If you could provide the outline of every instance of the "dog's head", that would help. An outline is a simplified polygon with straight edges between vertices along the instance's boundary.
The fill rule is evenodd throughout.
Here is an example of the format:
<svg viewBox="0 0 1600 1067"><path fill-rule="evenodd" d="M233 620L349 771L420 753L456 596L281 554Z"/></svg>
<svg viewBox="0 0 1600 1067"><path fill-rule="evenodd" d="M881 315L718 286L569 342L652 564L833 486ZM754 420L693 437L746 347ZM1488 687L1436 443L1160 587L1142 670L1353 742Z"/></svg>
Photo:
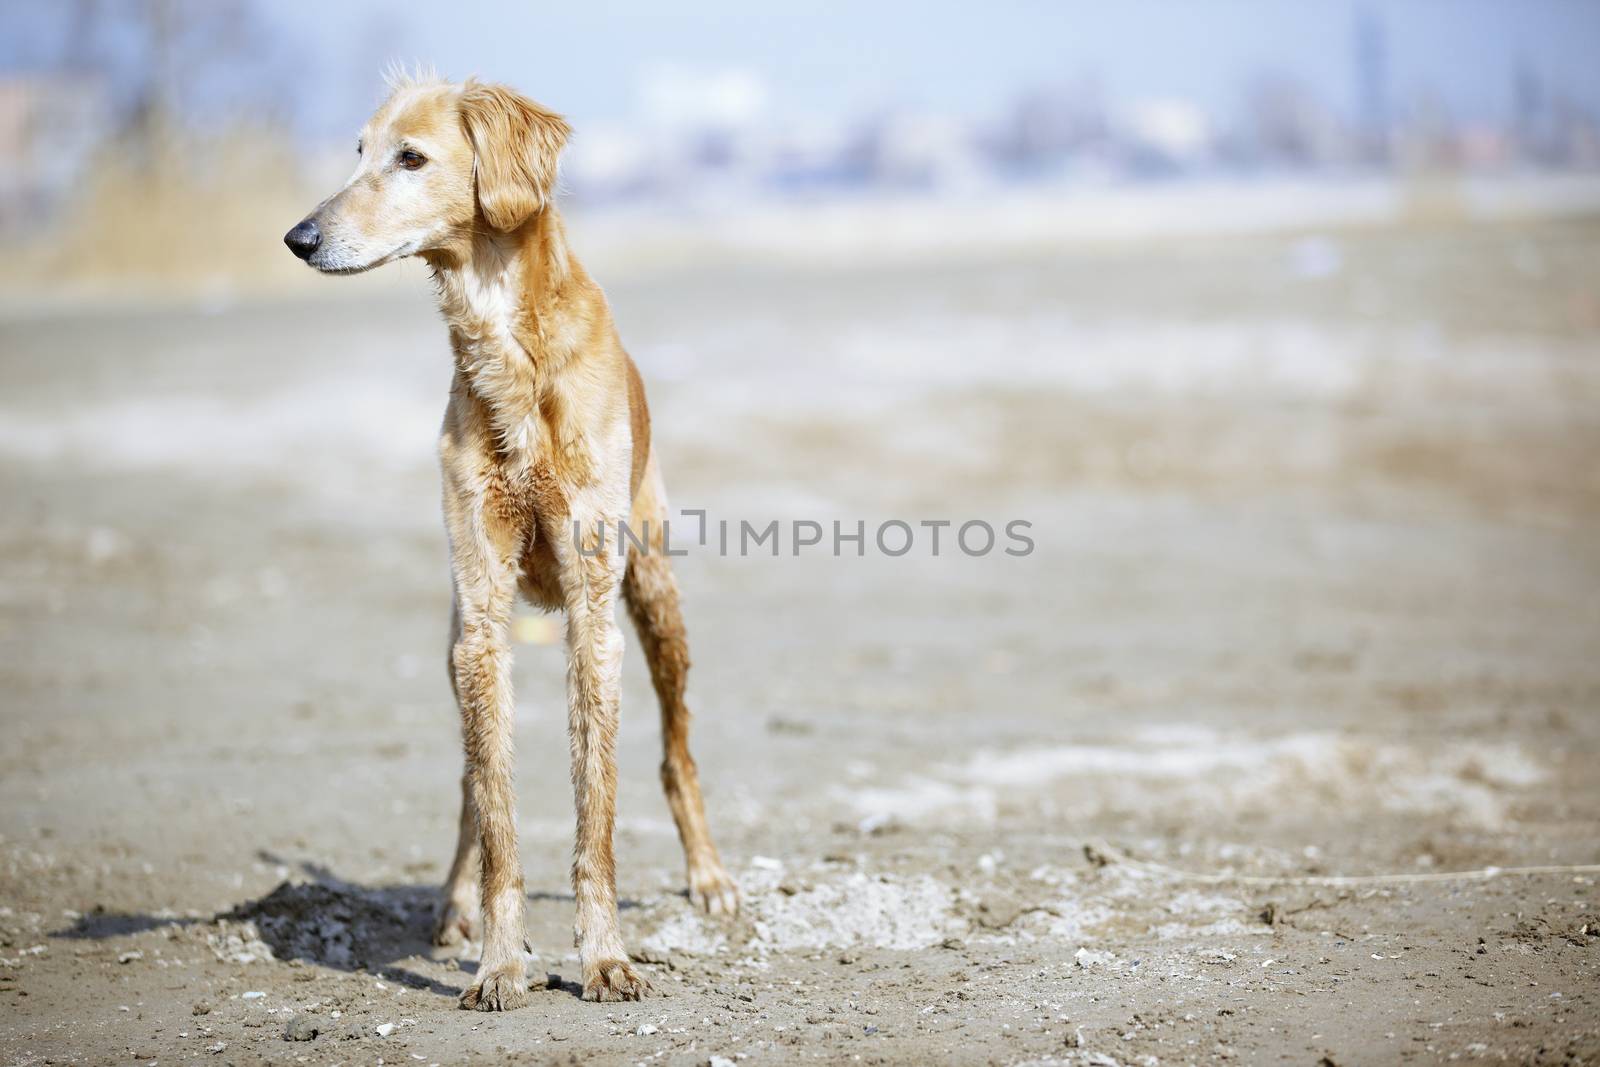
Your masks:
<svg viewBox="0 0 1600 1067"><path fill-rule="evenodd" d="M507 87L469 81L462 85L425 81L400 83L363 129L358 143L359 163L347 183L284 236L289 249L311 266L326 273L357 273L409 255L450 253L468 247L475 233L515 230L546 208L554 194L558 158L570 129L565 120Z"/></svg>

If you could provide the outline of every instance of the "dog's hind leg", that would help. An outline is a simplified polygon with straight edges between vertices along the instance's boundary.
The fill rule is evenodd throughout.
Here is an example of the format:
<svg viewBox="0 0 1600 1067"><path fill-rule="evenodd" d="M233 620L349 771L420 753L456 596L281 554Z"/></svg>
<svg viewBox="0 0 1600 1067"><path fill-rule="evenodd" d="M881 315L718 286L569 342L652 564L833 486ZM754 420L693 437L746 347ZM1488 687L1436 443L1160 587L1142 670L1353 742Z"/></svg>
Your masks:
<svg viewBox="0 0 1600 1067"><path fill-rule="evenodd" d="M465 942L478 940L481 935L479 891L479 871L480 861L479 838L469 776L464 770L461 781L461 804L456 848L444 889L439 915L432 937L432 944L443 947L459 947ZM461 629L459 609L452 609L449 649L453 650L460 637ZM456 688L454 666L447 655L447 670L453 692Z"/></svg>
<svg viewBox="0 0 1600 1067"><path fill-rule="evenodd" d="M660 480L653 459L633 507L633 529L647 548L630 547L623 593L645 654L660 707L664 757L660 770L663 786L685 853L691 902L711 914L732 914L738 911L739 898L736 884L723 867L708 830L696 765L688 746L689 711L684 698L690 661L678 590L664 542L666 512Z"/></svg>
<svg viewBox="0 0 1600 1067"><path fill-rule="evenodd" d="M479 890L480 851L475 812L472 801L469 776L464 772L462 779L462 796L457 845L445 887L440 913L432 937L433 944L442 947L457 947L481 937Z"/></svg>

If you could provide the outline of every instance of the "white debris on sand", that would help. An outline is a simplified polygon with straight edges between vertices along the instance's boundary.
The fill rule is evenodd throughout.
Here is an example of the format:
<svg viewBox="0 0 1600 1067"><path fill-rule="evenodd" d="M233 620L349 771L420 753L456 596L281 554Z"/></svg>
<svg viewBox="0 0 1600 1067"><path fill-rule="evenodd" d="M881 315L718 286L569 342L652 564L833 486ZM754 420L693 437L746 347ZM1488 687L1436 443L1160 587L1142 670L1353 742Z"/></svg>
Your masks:
<svg viewBox="0 0 1600 1067"><path fill-rule="evenodd" d="M1039 746L1017 751L980 751L964 763L924 772L893 785L839 792L839 798L864 818L889 818L913 824L920 819L957 817L978 825L993 823L999 794L1025 790L1081 792L1087 801L1115 810L1136 794L1145 801L1154 782L1175 805L1238 809L1241 805L1272 804L1310 789L1351 806L1392 812L1442 815L1482 830L1502 827L1516 793L1545 779L1545 769L1515 745L1477 742L1422 746L1321 732L1301 732L1266 738L1245 736L1185 724L1146 728L1125 744Z"/></svg>
<svg viewBox="0 0 1600 1067"><path fill-rule="evenodd" d="M218 961L227 963L250 964L259 961L270 961L275 958L271 948L261 940L258 930L253 921L233 922L225 919L216 921L214 930L206 932L206 941Z"/></svg>
<svg viewBox="0 0 1600 1067"><path fill-rule="evenodd" d="M664 959L676 952L699 956L709 956L721 953L728 946L728 939L723 932L701 918L696 912L688 910L676 910L664 917L658 918L639 941L640 949ZM744 910L748 913L754 905L749 899L749 886L745 885Z"/></svg>
<svg viewBox="0 0 1600 1067"><path fill-rule="evenodd" d="M818 872L818 880L798 886L785 883L787 891L778 891L780 873L752 866L740 877L751 934L742 947L759 954L800 949L871 947L904 950L926 948L967 931L967 922L958 915L956 892L927 875L905 877L854 872L822 880L826 872ZM729 946L724 931L692 912L676 911L661 917L640 941L645 949L664 954L674 952L708 956Z"/></svg>
<svg viewBox="0 0 1600 1067"><path fill-rule="evenodd" d="M758 949L782 950L863 945L893 949L916 949L938 944L943 938L966 932L966 924L955 915L953 891L925 875L906 878L852 872L839 881L820 884L789 895L767 893L753 915Z"/></svg>
<svg viewBox="0 0 1600 1067"><path fill-rule="evenodd" d="M1196 938L1235 941L1259 925L1254 901L1221 889L1152 892L1152 876L1136 869L1115 867L1089 873L1045 866L1032 871L1028 887L1006 889L1000 897L1008 906L994 910L985 894L946 884L930 876L884 875L817 865L803 875L748 868L741 875L746 925L736 927L703 918L678 897L662 898L644 913L640 949L664 959L671 955L710 956L732 951L758 958L780 952L846 948L923 949L970 937L1053 941L1086 945L1124 941L1130 936L1167 941ZM1078 965L1121 969L1114 956L1087 947L1078 954Z"/></svg>
<svg viewBox="0 0 1600 1067"><path fill-rule="evenodd" d="M1093 969L1118 970L1125 966L1125 961L1109 951L1093 950L1081 946L1074 955L1074 962L1078 968Z"/></svg>

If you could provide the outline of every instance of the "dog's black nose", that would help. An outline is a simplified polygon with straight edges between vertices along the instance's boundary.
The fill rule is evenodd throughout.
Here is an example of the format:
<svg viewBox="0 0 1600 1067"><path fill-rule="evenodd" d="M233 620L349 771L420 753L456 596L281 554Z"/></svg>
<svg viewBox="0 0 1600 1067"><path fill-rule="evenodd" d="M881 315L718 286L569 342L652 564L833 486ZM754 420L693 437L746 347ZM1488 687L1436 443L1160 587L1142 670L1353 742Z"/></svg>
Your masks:
<svg viewBox="0 0 1600 1067"><path fill-rule="evenodd" d="M285 235L284 242L298 258L305 260L319 247L321 240L321 233L315 221L308 217L295 226Z"/></svg>

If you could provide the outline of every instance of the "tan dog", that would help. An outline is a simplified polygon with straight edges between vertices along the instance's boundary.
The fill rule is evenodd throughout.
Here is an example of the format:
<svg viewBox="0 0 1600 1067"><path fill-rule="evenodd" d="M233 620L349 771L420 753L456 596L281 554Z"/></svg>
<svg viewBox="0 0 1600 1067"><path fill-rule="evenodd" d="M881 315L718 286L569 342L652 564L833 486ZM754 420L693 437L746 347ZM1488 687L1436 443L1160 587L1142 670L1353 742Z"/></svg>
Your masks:
<svg viewBox="0 0 1600 1067"><path fill-rule="evenodd" d="M290 249L320 272L353 274L405 256L421 256L432 269L456 367L439 445L455 595L449 667L462 718L466 762L459 838L434 941L445 945L475 938L481 914L482 952L476 980L461 996L462 1007L507 1011L526 1003L523 877L517 850L509 619L518 589L535 605L567 612L569 734L577 820L573 884L585 1000L637 999L649 986L630 964L619 933L612 843L617 783L615 749L623 641L613 609L620 588L630 608L660 702L665 753L661 776L686 856L690 893L696 904L714 914L735 912L739 898L708 834L695 764L687 748L688 711L683 698L689 660L675 582L662 547L666 505L639 374L619 342L603 293L571 253L553 199L558 157L570 129L562 118L501 85L401 82L361 132L359 165L348 183L285 236ZM596 553L598 529L616 530L619 520L649 537L649 550L618 554L614 540ZM574 523L583 530L584 551L575 542Z"/></svg>

